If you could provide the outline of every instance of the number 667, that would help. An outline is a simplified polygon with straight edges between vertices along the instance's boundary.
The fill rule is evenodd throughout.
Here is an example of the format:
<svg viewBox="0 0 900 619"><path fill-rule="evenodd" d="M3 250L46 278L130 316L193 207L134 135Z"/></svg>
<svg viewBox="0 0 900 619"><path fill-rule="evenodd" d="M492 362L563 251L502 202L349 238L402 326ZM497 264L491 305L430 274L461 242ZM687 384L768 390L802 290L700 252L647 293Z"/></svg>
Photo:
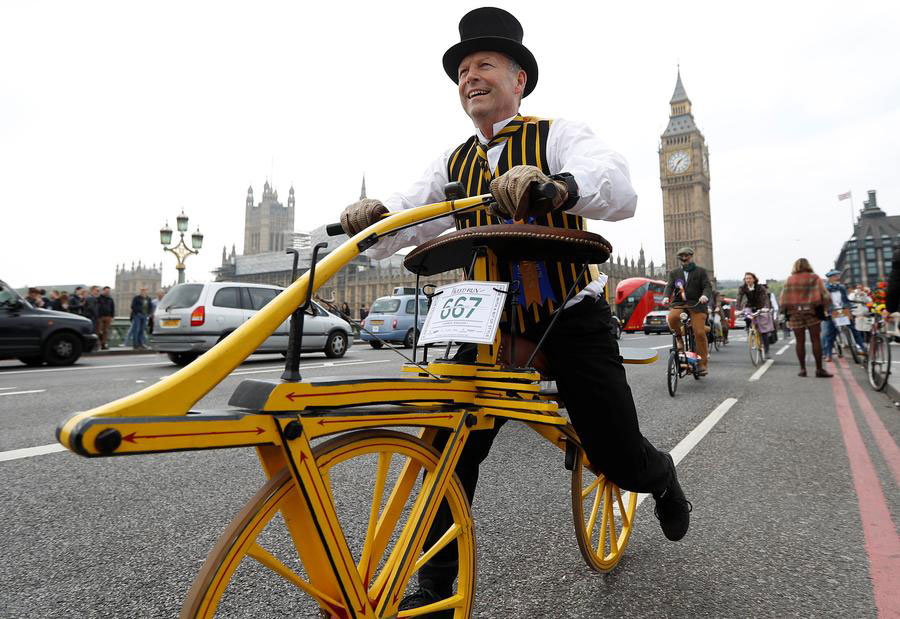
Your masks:
<svg viewBox="0 0 900 619"><path fill-rule="evenodd" d="M461 318L468 308L468 314L464 317L469 319L481 302L483 297L475 296L468 297L466 296L449 297L443 305L440 314L440 318L445 319L451 316L454 318ZM470 307L467 307L466 301L470 301L474 304Z"/></svg>

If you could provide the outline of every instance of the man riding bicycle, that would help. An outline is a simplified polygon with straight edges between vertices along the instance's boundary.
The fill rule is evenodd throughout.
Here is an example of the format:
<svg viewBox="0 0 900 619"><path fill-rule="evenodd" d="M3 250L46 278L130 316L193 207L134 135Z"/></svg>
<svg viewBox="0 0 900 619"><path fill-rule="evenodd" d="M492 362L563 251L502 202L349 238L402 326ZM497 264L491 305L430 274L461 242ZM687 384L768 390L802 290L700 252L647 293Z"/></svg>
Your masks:
<svg viewBox="0 0 900 619"><path fill-rule="evenodd" d="M684 351L684 343L680 315L684 310L689 313L698 355L700 356L699 374L705 377L708 373L708 349L706 319L707 315L707 304L713 293L711 284L707 271L693 262L694 250L690 247L682 247L677 254L682 266L670 271L662 302L663 307L669 305L670 301L675 305L670 311L667 320L669 327L676 335L676 342L679 350Z"/></svg>
<svg viewBox="0 0 900 619"><path fill-rule="evenodd" d="M495 224L524 223L583 230L584 218L617 220L633 216L637 198L623 157L606 146L584 123L520 115L520 100L532 92L538 80L538 65L532 53L522 45L522 27L513 15L499 8L477 8L464 16L459 25L461 40L444 54L443 69L457 85L460 103L475 125L475 133L458 146L447 151L430 165L423 177L405 192L392 195L385 203L367 198L345 208L340 223L351 236L378 220L385 213L445 199L444 188L448 182L460 182L469 197L490 192L497 201L493 211L458 216L457 228ZM509 280L518 283L517 332L536 342L546 330L552 312L562 304L570 287L576 291L546 339L542 349L573 424L591 462L621 489L653 493L663 533L671 540L681 539L688 529L690 505L680 487L671 456L656 449L640 432L635 408L611 325L611 312L602 292L607 278L575 278L576 271L549 261L530 261L510 265ZM400 604L401 611L447 597L457 573L455 544L445 547L419 571L419 589ZM455 470L472 501L481 464L503 422L498 422L494 429L474 432L464 448ZM454 223L449 217L418 225L381 240L369 250L372 257L381 258L435 237ZM558 192L551 204L531 202L528 195L533 185L553 182ZM446 531L447 508L441 505L425 547L437 541L430 537ZM474 359L472 347L461 346L458 358ZM446 440L446 433L436 441L439 449Z"/></svg>

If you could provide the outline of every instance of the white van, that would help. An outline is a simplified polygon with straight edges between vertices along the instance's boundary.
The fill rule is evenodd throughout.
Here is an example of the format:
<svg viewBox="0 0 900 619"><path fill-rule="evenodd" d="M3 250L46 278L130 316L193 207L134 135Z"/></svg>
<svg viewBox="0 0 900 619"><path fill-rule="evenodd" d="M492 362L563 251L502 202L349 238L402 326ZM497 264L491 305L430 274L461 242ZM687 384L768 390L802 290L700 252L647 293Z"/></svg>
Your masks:
<svg viewBox="0 0 900 619"><path fill-rule="evenodd" d="M239 282L180 283L171 289L158 304L154 317L150 345L154 351L167 353L172 362L180 366L186 365L234 331L284 289L276 286ZM330 358L342 357L352 343L352 329L348 322L312 302L304 319L303 351L320 351ZM287 353L290 320L286 320L272 333L255 352L261 353Z"/></svg>

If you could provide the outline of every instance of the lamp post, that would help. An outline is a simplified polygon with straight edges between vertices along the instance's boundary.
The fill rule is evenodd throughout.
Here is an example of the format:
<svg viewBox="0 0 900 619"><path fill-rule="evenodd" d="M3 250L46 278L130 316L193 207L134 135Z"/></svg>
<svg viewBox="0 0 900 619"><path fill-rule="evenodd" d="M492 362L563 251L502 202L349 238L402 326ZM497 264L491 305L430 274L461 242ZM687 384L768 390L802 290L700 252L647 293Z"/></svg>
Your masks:
<svg viewBox="0 0 900 619"><path fill-rule="evenodd" d="M167 222L160 230L160 240L164 250L173 254L176 259L176 268L178 271L178 284L184 283L185 275L184 276L185 266L184 262L188 256L199 253L202 246L203 235L198 228L191 236L192 249L185 244L184 237L188 229L188 217L184 214L183 209L181 213L176 219L178 232L180 233L180 239L178 243L171 247L167 246L171 243L173 231L169 227Z"/></svg>

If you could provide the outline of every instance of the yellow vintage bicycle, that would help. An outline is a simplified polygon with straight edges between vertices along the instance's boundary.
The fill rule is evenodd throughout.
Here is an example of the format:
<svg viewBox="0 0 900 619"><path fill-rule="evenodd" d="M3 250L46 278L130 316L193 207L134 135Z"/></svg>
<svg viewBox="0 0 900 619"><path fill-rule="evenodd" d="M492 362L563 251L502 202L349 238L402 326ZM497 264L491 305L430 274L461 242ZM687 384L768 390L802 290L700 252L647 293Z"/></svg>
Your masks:
<svg viewBox="0 0 900 619"><path fill-rule="evenodd" d="M179 372L142 391L97 408L72 415L56 430L59 443L87 458L221 448L254 447L268 480L232 520L198 572L181 611L181 617L228 616L245 588L267 587L266 578L293 584L292 614L303 616L356 617L412 617L443 610L460 619L471 615L476 585L475 533L469 501L453 469L470 434L504 419L523 422L563 451L571 475L571 494L576 537L584 559L593 570L610 571L620 560L633 530L637 495L618 488L590 466L573 427L560 413L552 394L541 393L540 375L534 368L500 364L501 333L489 344L478 344L476 361L467 363L447 358L405 364L406 378L300 381L288 371L286 381L244 380L236 389L226 410L200 411L191 407L231 372L344 265L383 236L426 220L488 207L490 195L438 203L391 214L339 246L225 340ZM583 264L605 262L612 248L602 237L586 232L522 225L473 227L436 238L406 256L405 266L421 276L463 267L473 281L501 281L502 266L511 260L553 259ZM460 560L453 595L427 606L397 611L412 578L438 551L454 543ZM426 536L443 501L453 518L437 541L426 546ZM655 361L655 351L621 351L633 364ZM433 446L438 432L450 435L440 450Z"/></svg>

